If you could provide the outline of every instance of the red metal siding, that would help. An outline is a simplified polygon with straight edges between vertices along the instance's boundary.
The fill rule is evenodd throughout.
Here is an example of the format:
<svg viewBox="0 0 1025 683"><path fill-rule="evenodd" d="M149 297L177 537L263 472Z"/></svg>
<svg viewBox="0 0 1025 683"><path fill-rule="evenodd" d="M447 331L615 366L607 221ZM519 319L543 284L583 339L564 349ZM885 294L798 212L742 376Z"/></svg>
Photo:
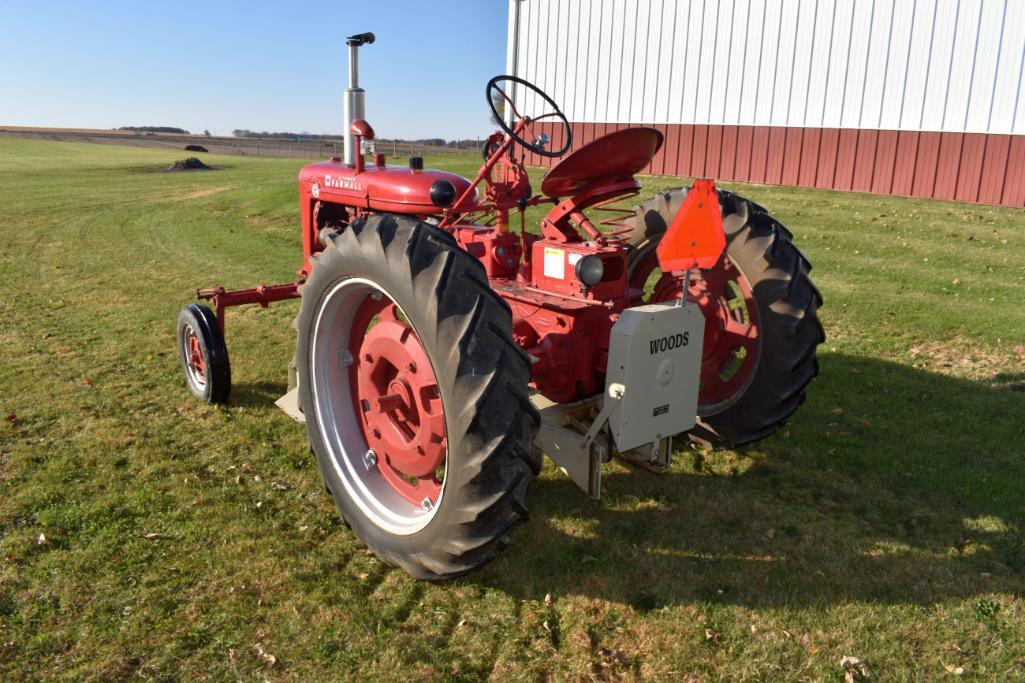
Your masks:
<svg viewBox="0 0 1025 683"><path fill-rule="evenodd" d="M960 164L955 191L955 198L959 201L974 202L978 201L979 186L985 149L985 134L965 134L962 145Z"/></svg>
<svg viewBox="0 0 1025 683"><path fill-rule="evenodd" d="M704 170L705 156L707 147L708 125L698 125L693 127L693 133L691 145L690 173L699 176L704 176Z"/></svg>
<svg viewBox="0 0 1025 683"><path fill-rule="evenodd" d="M664 133L666 143L645 172L684 177L699 177L846 190L1025 207L1025 136L856 129L759 127L680 124L661 124L654 126ZM615 130L627 128L629 124L574 124L574 149ZM558 125L546 124L543 128L557 148L561 143ZM528 164L550 165L551 161L528 153Z"/></svg>
<svg viewBox="0 0 1025 683"><path fill-rule="evenodd" d="M843 190L852 190L854 173L860 131L855 129L840 129L839 134L836 168L833 188Z"/></svg>
<svg viewBox="0 0 1025 683"><path fill-rule="evenodd" d="M986 204L1000 204L1003 191L1011 139L1008 135L991 135L986 137L986 144L980 177L979 190L977 201Z"/></svg>
<svg viewBox="0 0 1025 683"><path fill-rule="evenodd" d="M596 125L592 123L588 123L586 124L579 124L573 127L573 143L574 147L584 146L595 139L594 130Z"/></svg>
<svg viewBox="0 0 1025 683"><path fill-rule="evenodd" d="M854 168L851 190L865 192L871 191L875 168L878 138L878 132L873 130L860 130L857 139L857 146L855 151Z"/></svg>
<svg viewBox="0 0 1025 683"><path fill-rule="evenodd" d="M821 129L819 149L817 174L816 175L815 187L822 188L834 188L839 148L839 129Z"/></svg>
<svg viewBox="0 0 1025 683"><path fill-rule="evenodd" d="M753 182L762 183L766 181L766 172L768 159L769 141L769 135L770 129L766 127L757 127L753 129L753 134L751 156L751 169L749 173L749 179Z"/></svg>
<svg viewBox="0 0 1025 683"><path fill-rule="evenodd" d="M709 127L706 151L706 157L703 176L712 178L721 177L720 170L720 166L722 147L722 140L723 126L719 125L713 125Z"/></svg>
<svg viewBox="0 0 1025 683"><path fill-rule="evenodd" d="M753 127L743 126L738 129L737 156L735 164L735 180L750 180L751 176L751 164L753 148L753 139L754 131Z"/></svg>
<svg viewBox="0 0 1025 683"><path fill-rule="evenodd" d="M769 129L769 141L766 165L766 172L764 182L771 184L781 184L785 150L786 128L773 127Z"/></svg>
<svg viewBox="0 0 1025 683"><path fill-rule="evenodd" d="M801 162L799 168L798 180L796 184L807 187L816 187L816 183L822 130L810 128L802 130L802 139Z"/></svg>
<svg viewBox="0 0 1025 683"><path fill-rule="evenodd" d="M737 147L738 143L739 131L738 127L734 126L725 126L723 131L722 148L720 163L720 177L727 178L734 178L736 173Z"/></svg>
<svg viewBox="0 0 1025 683"><path fill-rule="evenodd" d="M963 133L947 133L941 135L936 166L936 176L931 197L945 199L954 199L963 144Z"/></svg>
<svg viewBox="0 0 1025 683"><path fill-rule="evenodd" d="M914 131L899 131L894 166L893 180L889 192L894 194L906 196L912 196L920 133Z"/></svg>
<svg viewBox="0 0 1025 683"><path fill-rule="evenodd" d="M666 157L665 172L668 175L680 175L682 171L679 161L679 150L681 135L681 127L676 125L668 127L668 134L664 144L664 148Z"/></svg>
<svg viewBox="0 0 1025 683"><path fill-rule="evenodd" d="M781 182L785 185L798 185L803 155L803 129L797 128L787 128L785 134L785 147Z"/></svg>
<svg viewBox="0 0 1025 683"><path fill-rule="evenodd" d="M547 148L549 150L560 150L565 143L566 133L564 126L559 125L549 124L550 128L550 132L547 133L550 138L550 142Z"/></svg>
<svg viewBox="0 0 1025 683"><path fill-rule="evenodd" d="M873 174L870 191L879 194L887 194L891 192L895 171L899 135L898 131L879 131L876 146Z"/></svg>
<svg viewBox="0 0 1025 683"><path fill-rule="evenodd" d="M1025 136L1013 136L1011 139L1004 182L1004 187L1001 202L1004 206L1025 207Z"/></svg>
<svg viewBox="0 0 1025 683"><path fill-rule="evenodd" d="M937 132L920 132L918 139L918 145L913 172L913 179L911 195L918 197L932 197L935 185L936 171L936 166L939 154L941 134Z"/></svg>
<svg viewBox="0 0 1025 683"><path fill-rule="evenodd" d="M668 170L667 161L669 158L667 151L666 140L668 133L668 126L664 124L654 126L663 134L663 144L652 163L652 172L661 175L672 175L671 171Z"/></svg>

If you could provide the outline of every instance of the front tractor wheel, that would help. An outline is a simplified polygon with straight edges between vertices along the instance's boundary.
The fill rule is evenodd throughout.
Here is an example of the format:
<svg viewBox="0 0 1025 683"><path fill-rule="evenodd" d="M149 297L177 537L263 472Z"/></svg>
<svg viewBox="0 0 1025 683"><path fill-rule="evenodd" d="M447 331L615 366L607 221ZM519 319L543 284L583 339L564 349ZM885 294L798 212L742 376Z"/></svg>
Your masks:
<svg viewBox="0 0 1025 683"><path fill-rule="evenodd" d="M180 310L177 322L177 346L186 384L194 396L208 403L226 403L230 394L231 378L229 357L223 334L216 316L206 305L193 303Z"/></svg>
<svg viewBox="0 0 1025 683"><path fill-rule="evenodd" d="M690 434L695 441L714 446L737 446L767 437L795 412L804 399L807 385L818 373L816 349L825 337L817 312L823 300L808 275L812 265L792 242L792 234L758 205L729 192L719 190L727 248L714 268L693 273L686 296L700 307L706 319L696 427ZM685 188L661 193L635 209L628 267L629 284L643 293L643 301L672 301L683 296L680 274L661 272L655 250L687 193Z"/></svg>
<svg viewBox="0 0 1025 683"><path fill-rule="evenodd" d="M541 465L531 448L539 417L527 398L529 365L527 356L512 342L510 309L489 287L482 266L441 230L406 217L381 215L358 221L333 236L315 261L310 278L301 289L296 366L309 439L325 481L345 522L388 564L400 566L417 578L438 579L458 576L492 559L514 525L525 519L524 494Z"/></svg>

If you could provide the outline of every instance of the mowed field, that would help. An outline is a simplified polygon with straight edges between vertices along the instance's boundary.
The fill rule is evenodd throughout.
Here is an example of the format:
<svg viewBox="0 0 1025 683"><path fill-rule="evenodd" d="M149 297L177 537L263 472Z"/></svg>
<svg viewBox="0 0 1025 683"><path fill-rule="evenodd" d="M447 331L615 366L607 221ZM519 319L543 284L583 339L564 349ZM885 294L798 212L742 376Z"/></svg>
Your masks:
<svg viewBox="0 0 1025 683"><path fill-rule="evenodd" d="M549 463L527 497L532 517L497 560L465 578L442 584L419 583L377 561L339 520L306 446L305 431L272 405L286 388L286 366L294 349L295 302L232 311L227 322L235 389L228 407L210 407L190 397L175 354L174 319L196 286L245 286L293 280L300 255L296 176L302 161L204 156L222 171L160 173L183 152L0 138L0 679L331 680L845 679L1025 678L1025 213L1008 209L807 190L728 185L764 205L789 226L814 265L828 340L820 349L821 373L796 417L777 436L739 451L678 450L671 473L660 476L611 464L600 504L587 499ZM427 161L470 175L478 159L449 156ZM669 179L646 178L646 193L673 185Z"/></svg>

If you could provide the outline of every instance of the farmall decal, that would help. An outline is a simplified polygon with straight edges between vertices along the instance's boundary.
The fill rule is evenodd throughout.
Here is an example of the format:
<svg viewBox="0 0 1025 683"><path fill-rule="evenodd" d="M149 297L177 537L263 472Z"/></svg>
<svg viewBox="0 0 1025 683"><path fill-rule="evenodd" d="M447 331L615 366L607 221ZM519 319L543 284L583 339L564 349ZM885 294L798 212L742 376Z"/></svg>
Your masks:
<svg viewBox="0 0 1025 683"><path fill-rule="evenodd" d="M355 178L350 176L334 176L327 173L324 177L324 186L328 188L333 188L358 192L362 192L363 188Z"/></svg>

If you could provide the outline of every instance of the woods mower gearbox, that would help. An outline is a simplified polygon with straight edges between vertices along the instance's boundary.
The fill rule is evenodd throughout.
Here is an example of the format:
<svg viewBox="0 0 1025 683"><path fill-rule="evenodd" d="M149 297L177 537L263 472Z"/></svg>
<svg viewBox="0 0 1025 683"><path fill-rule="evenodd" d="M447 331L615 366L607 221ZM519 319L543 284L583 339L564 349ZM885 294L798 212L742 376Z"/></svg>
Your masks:
<svg viewBox="0 0 1025 683"><path fill-rule="evenodd" d="M298 298L297 347L289 372L289 392L277 403L304 425L327 488L347 524L382 560L419 578L436 579L460 575L492 559L516 524L526 519L525 494L547 454L588 496L600 497L602 466L613 457L656 471L669 468L674 436L710 447L742 445L768 436L796 411L817 371L816 347L825 338L816 312L822 299L809 278L810 263L793 244L791 233L760 206L703 180L630 207L641 188L635 177L661 148L663 135L651 127L622 128L574 149L571 126L552 98L518 76L498 76L487 83L486 98L499 129L486 140L483 165L473 180L428 168L414 155L407 165L389 165L381 153L364 159L375 133L364 117L364 93L358 83L358 49L375 39L368 33L349 37L350 86L345 92L345 155L305 166L299 175L303 262L297 282L232 291L220 287L196 292L213 306L191 303L179 315L177 341L187 385L197 397L216 404L228 400L231 379L224 327L226 308ZM560 158L533 192L524 164L527 154ZM527 227L526 213L535 207L549 207L537 226Z"/></svg>

